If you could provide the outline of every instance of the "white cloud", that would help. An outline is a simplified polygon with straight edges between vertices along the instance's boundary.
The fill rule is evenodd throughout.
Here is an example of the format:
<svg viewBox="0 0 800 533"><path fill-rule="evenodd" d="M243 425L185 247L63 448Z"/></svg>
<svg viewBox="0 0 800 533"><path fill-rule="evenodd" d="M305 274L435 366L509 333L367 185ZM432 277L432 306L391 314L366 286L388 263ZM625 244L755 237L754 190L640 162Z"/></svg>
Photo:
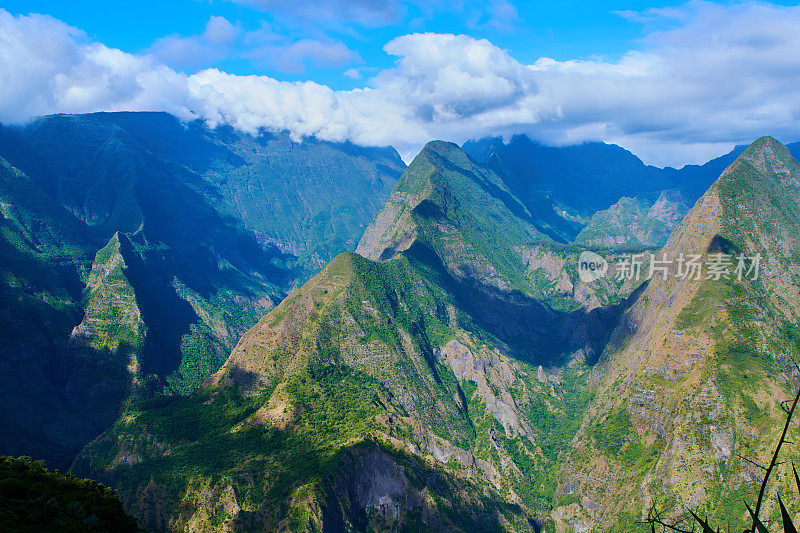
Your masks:
<svg viewBox="0 0 800 533"><path fill-rule="evenodd" d="M289 130L296 140L309 135L326 140L339 141L350 140L359 144L380 145L417 146L427 139L427 131L409 119L407 110L402 104L388 100L380 92L370 89L358 89L351 91L334 91L328 87L314 82L281 82L266 76L240 76L228 74L215 69L208 69L189 77L189 91L199 104L198 113L212 125L227 123L245 131L256 133L262 126L272 130Z"/></svg>
<svg viewBox="0 0 800 533"><path fill-rule="evenodd" d="M412 34L394 39L384 47L385 51L400 58L396 68L384 71L375 78L375 86L380 90L400 96L424 118L432 122L456 120L514 104L528 95L536 92L535 74L488 41L460 35L426 34Z"/></svg>
<svg viewBox="0 0 800 533"><path fill-rule="evenodd" d="M242 32L241 28L235 26L223 17L212 16L207 23L204 30L201 34L187 37L175 34L157 39L151 47L148 52L167 65L179 69L191 69L204 66L225 59L231 51L236 40Z"/></svg>
<svg viewBox="0 0 800 533"><path fill-rule="evenodd" d="M769 134L792 140L800 139L800 54L800 8L752 4L744 4L724 7L707 2L691 2L679 9L644 12L651 24L663 19L677 26L667 30L652 31L645 40L642 50L629 53L614 63L540 60L535 65L540 90L547 100L558 104L563 114L562 119L544 127L538 134L553 142L567 142L572 131L593 124L599 129L596 138L616 141L630 145L649 146L650 153L659 144L676 147L677 158L667 150L649 159L660 163L673 162L694 149L683 149L679 146L701 146L705 143L726 143L746 142L760 135Z"/></svg>
<svg viewBox="0 0 800 533"><path fill-rule="evenodd" d="M259 47L247 53L248 57L254 58L262 61L271 67L283 72L296 73L303 73L308 64L318 69L331 69L340 68L346 65L361 61L360 56L340 41L312 39L305 38L291 42L281 39Z"/></svg>
<svg viewBox="0 0 800 533"><path fill-rule="evenodd" d="M0 8L0 71L3 81L0 85L0 120L6 122L21 122L37 115L60 112L77 113L105 110L159 109L173 113L183 118L189 118L186 77L148 57L135 56L89 41L83 32L51 17L40 15L14 17Z"/></svg>
<svg viewBox="0 0 800 533"><path fill-rule="evenodd" d="M258 29L244 32L241 27L233 24L223 17L211 16L203 32L197 35L185 36L174 34L157 39L146 52L170 67L185 71L197 70L209 66L233 56L245 57L257 63L281 72L302 73L309 64L318 69L333 69L361 61L360 57L343 43L329 38L307 38L293 39L286 35L275 32L266 22Z"/></svg>
<svg viewBox="0 0 800 533"><path fill-rule="evenodd" d="M0 120L18 122L38 114L103 110L165 110L186 118L194 116L216 123L228 123L251 132L262 128L291 131L295 138L312 135L329 140L345 140L372 145L393 144L407 157L429 139L442 138L458 142L474 137L524 132L544 142L562 144L601 139L631 148L650 162L670 164L701 161L766 133L790 141L800 136L800 8L755 4L721 6L706 2L692 2L676 8L625 15L644 23L649 31L639 47L615 61L538 59L533 65L524 65L490 42L461 35L415 34L395 38L384 47L386 52L397 57L396 65L367 80L367 87L341 92L313 82L287 83L264 76L235 76L212 68L187 76L166 66L152 55L132 55L92 42L81 32L47 16L14 17L0 9L0 68L6 82L0 85ZM295 68L307 61L340 66L353 59L344 45L315 39L285 42L268 28L242 35L224 19L209 23L201 36L204 43L223 44L232 39L246 40L253 49L270 50L267 59Z"/></svg>

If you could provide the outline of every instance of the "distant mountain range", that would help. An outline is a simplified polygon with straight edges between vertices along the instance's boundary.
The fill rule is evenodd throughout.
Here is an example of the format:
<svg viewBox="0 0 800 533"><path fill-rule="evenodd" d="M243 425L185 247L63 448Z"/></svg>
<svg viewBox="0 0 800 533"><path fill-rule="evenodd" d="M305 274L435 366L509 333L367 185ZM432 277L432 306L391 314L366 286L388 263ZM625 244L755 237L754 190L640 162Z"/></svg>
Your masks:
<svg viewBox="0 0 800 533"><path fill-rule="evenodd" d="M535 143L523 135L516 135L506 143L500 138L490 138L464 143L463 150L477 161L486 164L505 176L506 185L536 216L552 226L551 236L562 242L578 241L595 246L611 246L623 244L662 245L675 223L648 217L647 212L667 191L679 220L725 169L747 147L738 145L731 152L701 165L687 165L680 169L648 166L628 151L618 146L596 142L564 147L550 147ZM787 146L796 155L800 154L800 143L794 143ZM614 211L625 211L625 220L614 219ZM593 237L593 233L612 236L611 240ZM628 225L641 226L631 234ZM588 222L590 229L578 237ZM614 206L621 200L626 206ZM600 212L606 213L593 219Z"/></svg>
<svg viewBox="0 0 800 533"><path fill-rule="evenodd" d="M0 272L7 281L0 296L0 409L11 430L0 437L0 453L34 455L115 488L129 513L150 531L269 531L426 530L470 531L637 530L650 509L679 521L689 509L740 528L761 478L752 466L770 452L783 416L780 407L800 377L790 362L800 356L800 167L787 148L768 136L708 163L678 170L649 167L619 147L596 143L564 148L543 147L521 137L456 144L433 140L405 167L395 152L307 140L297 144L281 134L250 135L179 122L166 114L48 116L26 127L0 129ZM589 282L578 271L578 255L590 248L614 265L638 252L646 268L669 257L672 270L662 280L609 275ZM681 278L674 269L679 257L697 256L707 261L763 257L759 279ZM791 461L800 458L789 448L773 488L789 487ZM774 490L767 496L766 513L779 517Z"/></svg>
<svg viewBox="0 0 800 533"><path fill-rule="evenodd" d="M172 116L154 112L47 116L26 126L0 128L2 232L2 275L6 282L0 309L4 317L0 355L0 405L9 429L0 436L0 447L7 453L29 453L65 468L79 448L115 419L125 398L151 395L156 392L189 393L220 366L240 336L297 285L341 251L354 250L361 233L387 197L405 166L394 149L369 149L310 140L298 144L282 134L265 134L255 137L224 128L211 130L198 123L184 125Z"/></svg>
<svg viewBox="0 0 800 533"><path fill-rule="evenodd" d="M619 146L596 142L564 147L550 147L535 143L525 135L513 136L507 144L497 137L464 143L463 150L476 160L502 170L509 176L508 187L526 203L535 202L543 196L549 198L555 208L586 219L599 210L607 209L623 197L640 197L654 201L665 189L679 189L690 205L700 197L719 175L746 147L740 146L730 152L703 165L688 165L679 170L645 165L639 158Z"/></svg>

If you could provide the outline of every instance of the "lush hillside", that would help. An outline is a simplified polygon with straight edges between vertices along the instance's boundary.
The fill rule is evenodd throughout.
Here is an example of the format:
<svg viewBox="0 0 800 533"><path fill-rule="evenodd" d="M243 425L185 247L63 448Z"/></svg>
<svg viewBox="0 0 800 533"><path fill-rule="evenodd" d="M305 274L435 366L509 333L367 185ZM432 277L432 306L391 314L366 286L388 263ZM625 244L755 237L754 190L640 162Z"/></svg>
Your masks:
<svg viewBox="0 0 800 533"><path fill-rule="evenodd" d="M766 268L760 281L654 279L643 286L606 279L588 283L576 280L571 265L579 250L548 240L495 174L448 143L430 143L410 166L366 233L357 254L341 255L269 313L241 339L222 368L195 395L133 403L125 416L81 453L74 470L117 487L128 510L156 530L265 528L270 529L523 530L533 527L636 531L652 506L677 520L689 508L737 525L761 477L752 465L769 453L782 418L779 402L791 396L793 376L789 361L796 351L800 167L780 144L766 137L753 144L727 169L671 235L663 254L763 253ZM560 293L543 293L544 280L556 280ZM767 514L778 512L770 496ZM791 482L783 472L776 483Z"/></svg>
<svg viewBox="0 0 800 533"><path fill-rule="evenodd" d="M565 261L575 251L556 244L541 224L505 186L500 176L489 168L478 164L452 143L432 142L427 145L409 166L388 201L367 229L356 252L371 259L386 260L415 244L430 253L446 272L453 291L475 319L521 356L530 360L542 357L550 363L574 350L585 350L590 358L604 337L602 333L615 313L585 301L581 290L575 291L576 282L568 291L551 297L550 288L567 269L574 275L574 264ZM537 251L544 248L563 262L553 271L537 271ZM633 288L605 285L586 292L612 292L628 296Z"/></svg>
<svg viewBox="0 0 800 533"><path fill-rule="evenodd" d="M712 261L717 253L730 260L730 272L738 265L738 255L763 257L759 279L744 274L741 281L732 272L728 279L703 276L679 279L674 270L666 279L654 278L616 331L599 366L593 372L598 384L569 457L560 468L560 485L553 515L559 522L627 532L654 507L667 521L686 519L688 509L739 530L748 522L745 501L754 502L763 473L757 465L769 461L784 421L781 402L793 397L799 376L793 361L799 356L797 343L800 245L800 166L781 143L764 137L745 150L704 195L670 237L662 252L672 259L695 254ZM762 519L775 525L780 514L774 494L780 489L791 495L791 462L798 463L797 446L786 446L781 465L768 490ZM792 426L788 440L796 442L797 428ZM744 266L749 269L755 260L747 259Z"/></svg>
<svg viewBox="0 0 800 533"><path fill-rule="evenodd" d="M529 210L507 189L500 176L488 168L477 164L454 144L435 141L426 145L404 174L384 207L366 230L357 249L361 255L374 259L386 259L419 239L428 241L452 271L459 271L463 278L472 275L477 281L506 289L516 288L525 290L526 280L519 275L523 262L513 246L525 243L551 240ZM465 269L474 270L471 274L465 273Z"/></svg>
<svg viewBox="0 0 800 533"><path fill-rule="evenodd" d="M337 253L353 249L364 228L386 199L404 166L395 151L313 141L295 143L285 134L264 133L255 137L223 128L211 130L198 123L185 125L169 115L154 112L47 116L23 127L0 127L0 249L0 274L5 282L0 297L0 381L0 407L10 430L0 435L0 452L11 454L30 454L66 468L79 448L110 425L126 400L163 392L188 394L220 367L241 335L288 293Z"/></svg>
<svg viewBox="0 0 800 533"><path fill-rule="evenodd" d="M800 167L786 148L770 137L703 167L657 170L604 145L542 150L518 138L516 157L551 157L563 180L535 177L503 161L504 145L475 143L472 157L450 142L430 142L399 177L395 153L313 141L297 144L280 135L252 136L180 123L160 113L49 117L24 128L0 129L0 152L9 156L0 169L1 316L0 411L9 430L0 434L0 449L68 464L83 444L72 469L117 489L126 509L150 530L428 530L637 529L651 507L678 521L689 508L738 526L761 475L753 466L769 452L796 376L800 257ZM627 279L616 264L632 252L643 253L645 273L655 258L697 254L705 258L762 255L759 280ZM583 182L571 199L594 196L595 175L612 179L609 189L631 192L597 212L569 205L549 184ZM587 247L601 253L613 266L594 282L579 276L578 260ZM697 185L726 160L731 163L683 218ZM783 466L771 491L791 480ZM324 268L283 299L323 261ZM679 172L694 174L673 189ZM636 171L652 177L644 189ZM765 512L778 513L770 495Z"/></svg>
<svg viewBox="0 0 800 533"><path fill-rule="evenodd" d="M120 491L129 511L148 520L143 524L154 529L180 530L191 525L210 524L272 529L313 530L345 528L347 523L376 528L494 530L527 523L523 509L497 495L500 489L511 490L491 461L491 453L508 453L495 445L489 433L500 430L510 436L524 430L511 407L494 396L483 379L481 392L476 389L464 391L438 348L447 345L454 358L473 356L443 321L460 314L441 287L418 270L431 268L403 255L385 263L375 263L352 254L338 256L322 272L265 317L241 341L222 369L209 380L204 391L187 398L135 404L115 427L82 452L74 469L112 484ZM481 393L491 398L492 408L507 415L508 432L489 415L480 431L474 428L468 409L485 410ZM494 352L483 354L510 372L517 370ZM497 486L480 483L486 475L495 478ZM446 459L453 466L445 468L433 458Z"/></svg>
<svg viewBox="0 0 800 533"><path fill-rule="evenodd" d="M140 531L135 519L125 513L119 500L112 490L94 482L56 471L48 471L41 462L36 462L27 457L13 458L0 456L0 529L7 531L38 533L53 531L72 533L89 531L104 532L135 533Z"/></svg>
<svg viewBox="0 0 800 533"><path fill-rule="evenodd" d="M490 169L476 164L454 144L430 142L404 173L385 208L377 215L358 247L360 254L338 255L323 271L276 307L242 338L221 370L206 382L204 390L187 398L135 404L111 430L85 449L75 464L75 470L118 487L129 511L146 519L149 528L175 530L212 523L220 527L288 527L313 530L347 526L470 530L530 528L529 520L543 522L557 487L554 467L578 429L576 415L589 403L588 364L600 353L625 300L591 304L565 296L573 305L558 310L550 306L532 274L533 248L564 258L575 252L559 248L541 232L527 212ZM634 289L613 286L619 293ZM361 469L355 480L351 468Z"/></svg>
<svg viewBox="0 0 800 533"><path fill-rule="evenodd" d="M683 219L689 209L684 202L682 195L678 190L668 190L663 192L653 201L643 198L622 198L608 209L596 212L574 240L575 243L591 247L608 248L623 246L644 246L659 247L664 244L672 231Z"/></svg>
<svg viewBox="0 0 800 533"><path fill-rule="evenodd" d="M353 250L365 227L384 202L405 166L392 148L364 148L309 139L294 143L287 134L263 132L256 137L225 127L210 130L201 123L181 124L176 118L164 113L100 113L87 115L58 115L41 118L22 128L7 127L0 131L0 154L31 177L47 193L88 224L105 229L109 238L114 231L137 232L142 224L151 239L172 244L181 237L194 236L198 225L207 233L219 232L236 243L239 232L251 233L265 248L270 244L313 273L342 250Z"/></svg>

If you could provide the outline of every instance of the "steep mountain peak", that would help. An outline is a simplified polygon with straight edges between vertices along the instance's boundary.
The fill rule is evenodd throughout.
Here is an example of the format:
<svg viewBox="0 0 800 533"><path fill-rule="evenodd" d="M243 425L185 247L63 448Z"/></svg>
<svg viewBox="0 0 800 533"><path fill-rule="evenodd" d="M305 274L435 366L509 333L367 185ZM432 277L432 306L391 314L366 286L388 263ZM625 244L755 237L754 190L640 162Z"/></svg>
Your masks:
<svg viewBox="0 0 800 533"><path fill-rule="evenodd" d="M781 176L795 171L799 166L786 147L772 137L765 136L753 142L722 174L698 201L672 233L660 253L672 261L679 257L702 256L706 259L719 252L719 243L725 243L723 253L734 255L738 253L772 255L776 258L788 256L785 246L791 248L800 238L800 220L796 202L792 202L800 190L800 184L796 182L787 183ZM670 316L676 317L707 282L703 276L694 279L676 277L673 270L669 276L655 276L631 312L639 323L636 335L640 337L652 335L649 326L644 328L641 320L656 319L658 323L665 323ZM770 274L774 281L793 269L785 265L781 267L776 264ZM792 281L787 278L778 283L794 294ZM651 357L660 356L661 352L655 349L648 352ZM785 258L775 262L786 262Z"/></svg>
<svg viewBox="0 0 800 533"><path fill-rule="evenodd" d="M431 186L431 180L434 176L436 169L441 170L444 165L454 165L460 167L469 164L469 159L456 144L444 141L429 141L412 161L398 183L396 189L408 192L417 191Z"/></svg>
<svg viewBox="0 0 800 533"><path fill-rule="evenodd" d="M436 140L428 142L414 159L408 167L409 171L401 177L402 187L408 190L418 190L436 185L441 186L450 186L453 177L459 178L460 174L454 174L444 171L450 169L456 169L472 174L480 166L457 145L447 141ZM500 179L494 176L493 182L501 187Z"/></svg>
<svg viewBox="0 0 800 533"><path fill-rule="evenodd" d="M745 515L744 505L734 505L729 493L714 488L759 478L746 458L768 456L782 422L778 403L792 395L792 366L788 362L799 354L793 338L800 298L797 283L800 243L800 183L795 179L798 166L785 147L772 137L762 137L749 146L722 174L694 206L656 256L668 272L656 274L619 323L594 374L597 378L596 401L586 412L583 431L564 472L564 484L578 484L575 496L595 503L602 512L587 508L581 520L604 530L623 513L619 502L637 505L642 511L641 520L651 507L670 514L689 507L718 519ZM601 471L612 471L618 483L613 500L609 499L607 482L595 482ZM612 447L607 435L617 423L632 428ZM750 498L758 483L747 482L742 488ZM633 464L630 456L649 457L647 465ZM598 458L588 469L579 462L587 456ZM693 275L688 266L694 257L699 270ZM715 263L721 267L719 276L711 269ZM735 273L740 264L745 271Z"/></svg>
<svg viewBox="0 0 800 533"><path fill-rule="evenodd" d="M0 368L6 387L0 387L0 415L9 428L0 439L4 453L36 455L64 469L82 446L97 434L130 391L129 361L143 379L142 396L164 392L188 395L223 363L241 335L282 298L340 252L353 250L363 230L388 197L405 166L394 148L372 148L309 138L298 144L285 132L260 132L256 136L225 126L210 128L200 120L186 123L167 113L125 112L45 116L24 125L0 125L0 276L6 283L0 290Z"/></svg>
<svg viewBox="0 0 800 533"><path fill-rule="evenodd" d="M434 140L427 142L417 157L433 154L451 157L461 157L464 153L459 146L452 142L441 140Z"/></svg>
<svg viewBox="0 0 800 533"><path fill-rule="evenodd" d="M413 160L401 177L387 203L368 227L357 249L357 253L369 258L375 259L391 257L391 254L383 254L388 249L395 251L411 241L417 233L417 225L412 219L412 211L423 201L433 204L442 212L448 212L456 218L462 213L462 206L468 213L470 205L476 196L491 197L495 198L498 193L513 203L515 208L522 213L526 210L504 187L501 179L492 171L477 164L455 144L444 141L430 141ZM529 213L525 212L523 216L530 217Z"/></svg>
<svg viewBox="0 0 800 533"><path fill-rule="evenodd" d="M139 472L159 484L173 474L171 465L156 464L138 435L150 434L175 455L191 449L191 456L204 463L218 449L235 450L229 461L181 478L180 484L212 483L214 494L222 494L231 520L246 518L259 530L301 529L278 527L278 522L291 520L291 508L270 509L280 500L301 508L342 506L342 512L315 514L320 531L357 518L377 530L397 529L421 511L426 526L410 525L407 530L423 530L434 524L447 531L501 531L493 522L515 521L530 531L525 509L518 505L498 507L502 480L518 473L511 461L509 446L494 445L495 440L515 440L534 458L537 429L508 392L498 393L514 381L521 402L541 393L531 368L487 347L475 335L457 326L465 317L456 300L402 254L391 261L375 262L347 252L336 257L316 276L294 292L244 335L221 370L207 380L204 389L185 399L133 407L126 418L138 427L130 447L128 437L117 438L131 427L118 424L96 445L114 447L110 464L90 449L78 459L75 469L103 478L110 474L127 503L141 495ZM215 495L208 506L184 499L183 490L172 492L143 525L153 530L166 521L200 522L224 502ZM445 465L430 462L423 483L413 483L419 469L416 458L431 455L459 471L453 476ZM137 454L129 484L117 477L118 457ZM368 499L348 488L350 463L359 474L351 485L366 488ZM205 433L205 437L168 427L174 420ZM488 424L476 427L469 417L485 411ZM457 380L467 375L476 386L464 390ZM476 441L486 443L501 460L494 461ZM455 500L460 513L442 516ZM482 517L488 505L495 505L489 522ZM208 481L204 474L212 470L222 475ZM474 504L460 496L480 495ZM151 503L137 500L139 510ZM365 459L362 449L373 450Z"/></svg>
<svg viewBox="0 0 800 533"><path fill-rule="evenodd" d="M741 155L736 161L740 163L745 161L751 164L758 170L762 172L772 172L780 174L787 174L791 173L792 168L797 166L788 148L774 138L769 136L764 136L753 142Z"/></svg>
<svg viewBox="0 0 800 533"><path fill-rule="evenodd" d="M428 144L409 166L397 184L389 200L367 229L356 251L364 257L383 260L391 259L398 252L408 249L412 243L421 241L436 254L449 271L459 279L467 278L505 290L516 288L528 292L530 281L524 277L525 266L518 248L532 242L551 241L559 235L547 222L537 218L506 186L502 177L492 169L476 162L454 144L437 141Z"/></svg>
<svg viewBox="0 0 800 533"><path fill-rule="evenodd" d="M281 302L273 312L267 314L241 338L224 365L203 384L204 389L219 384L235 384L253 387L278 374L308 363L308 353L314 349L307 342L307 332L302 331L308 316L346 297L345 290L358 270L358 265L366 260L355 253L346 252L338 255L315 276ZM280 352L286 357L265 358L263 353L284 345L292 345L294 349Z"/></svg>

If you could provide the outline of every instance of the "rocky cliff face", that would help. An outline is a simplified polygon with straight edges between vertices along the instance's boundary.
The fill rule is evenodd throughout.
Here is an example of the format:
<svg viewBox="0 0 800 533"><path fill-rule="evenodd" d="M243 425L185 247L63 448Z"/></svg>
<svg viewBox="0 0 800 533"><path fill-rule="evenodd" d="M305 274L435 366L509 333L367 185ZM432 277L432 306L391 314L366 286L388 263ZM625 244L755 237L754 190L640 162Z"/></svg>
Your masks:
<svg viewBox="0 0 800 533"><path fill-rule="evenodd" d="M799 376L790 361L798 354L793 332L797 319L797 289L798 203L800 167L785 148L772 138L758 139L720 177L673 232L661 253L672 261L673 269L667 277L656 276L619 324L600 364L593 371L596 389L569 458L563 466L559 505L553 513L562 524L573 523L599 528L643 519L652 507L677 520L689 508L720 523L744 521L747 512L741 500L752 501L763 474L753 465L769 459L783 421L779 403L790 397ZM699 256L704 261L730 261L728 278L715 279L705 271L698 279L678 277L679 257ZM763 257L759 279L734 274L739 255ZM776 501L769 500L766 516L777 516ZM787 462L796 455L796 449L785 450ZM771 497L785 481L778 481L770 490ZM745 260L746 270L753 266L751 259Z"/></svg>
<svg viewBox="0 0 800 533"><path fill-rule="evenodd" d="M359 247L360 254L339 255L301 289L293 293L244 335L221 369L206 381L203 391L178 403L133 405L127 416L82 453L74 469L113 483L136 516L155 516L153 528L173 529L209 521L207 508L194 495L199 487L213 495L238 494L236 504L221 504L220 520L230 526L255 515L271 528L297 519L297 509L312 508L301 520L323 528L359 523L372 527L481 529L489 526L522 530L543 519L556 488L552 470L577 428L574 413L584 410L589 363L595 360L625 302L557 310L538 298L524 249L534 239L552 243L492 171L474 163L453 144L432 142L402 176L386 208L378 214ZM351 487L346 457L371 457L374 465ZM151 482L160 490L170 485L171 500L157 508L140 496ZM237 460L205 467L215 448L235 446ZM279 475L264 473L285 463L297 470ZM186 459L200 471L183 476ZM176 428L170 420L188 420L188 427ZM421 464L430 470L432 477L420 477ZM318 478L313 472L319 467L331 477ZM224 419L204 427L220 413ZM445 504L441 496L463 503Z"/></svg>
<svg viewBox="0 0 800 533"><path fill-rule="evenodd" d="M591 282L578 278L574 265L581 248L555 242L548 227L515 196L497 172L472 160L451 143L430 143L401 177L387 204L370 225L356 253L340 254L243 334L223 365L192 395L132 402L115 425L83 450L72 468L118 488L127 509L152 530L527 530L634 530L651 507L678 521L686 508L734 523L745 516L741 498L750 498L761 474L752 465L770 451L781 416L780 401L789 397L798 378L790 361L796 357L800 266L800 166L776 140L764 137L745 150L696 203L659 252L646 252L646 264L664 260L668 270L644 284L608 276ZM132 277L140 254L127 256L121 239L95 261L92 287L116 287L117 247ZM728 264L729 276L678 275L694 255L703 263ZM667 199L648 208L648 213L672 224ZM792 480L784 469L776 479L779 485ZM135 312L120 314L133 329ZM750 275L760 253L759 278ZM736 274L739 255L743 256L741 281Z"/></svg>

